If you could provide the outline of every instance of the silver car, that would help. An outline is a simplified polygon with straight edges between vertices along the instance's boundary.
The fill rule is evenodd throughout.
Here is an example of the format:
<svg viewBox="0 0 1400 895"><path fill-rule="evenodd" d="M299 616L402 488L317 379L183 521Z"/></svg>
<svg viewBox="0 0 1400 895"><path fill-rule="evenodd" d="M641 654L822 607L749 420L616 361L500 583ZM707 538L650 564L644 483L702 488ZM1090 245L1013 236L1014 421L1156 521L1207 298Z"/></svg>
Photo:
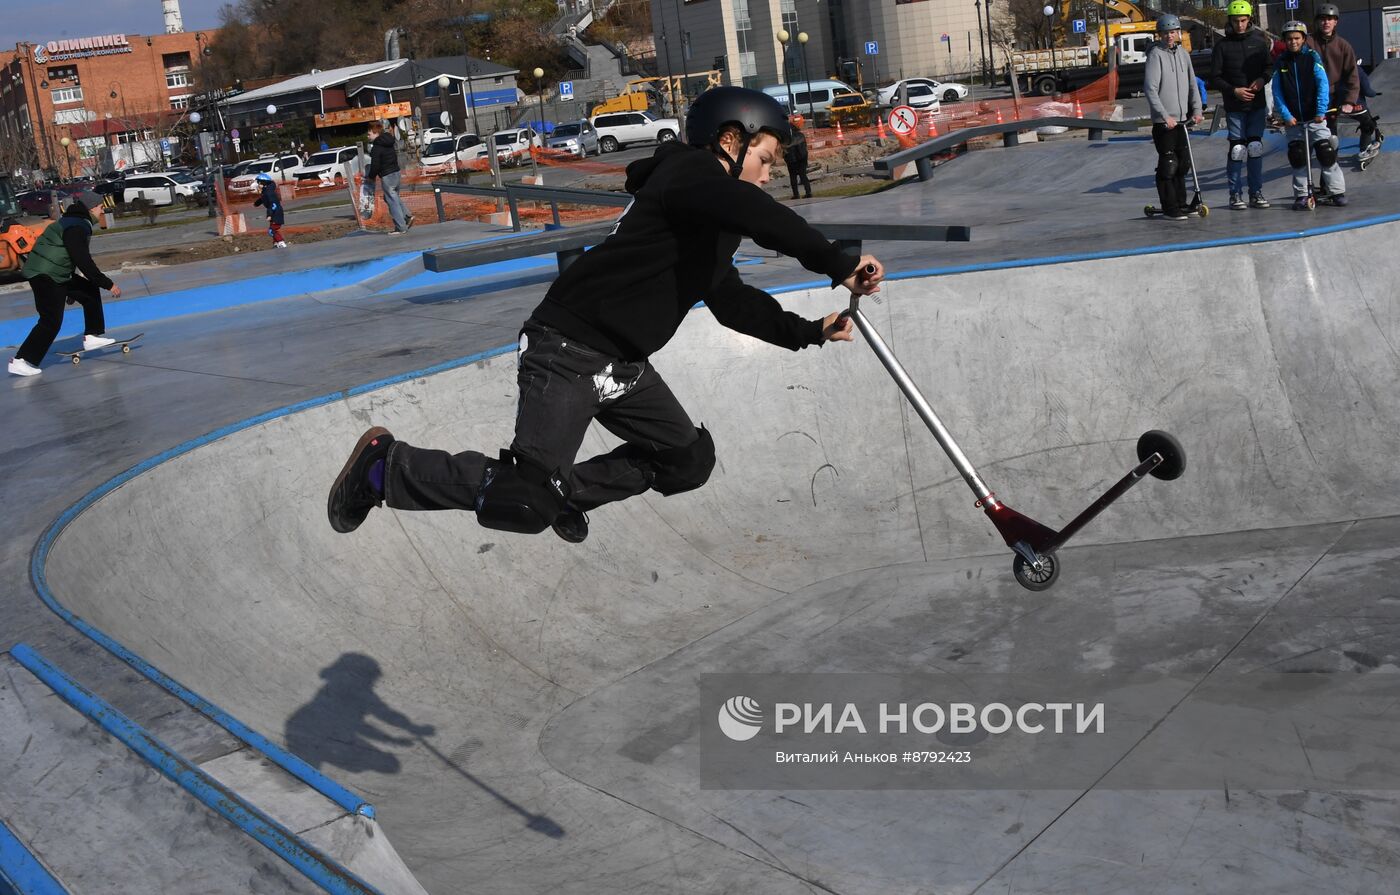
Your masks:
<svg viewBox="0 0 1400 895"><path fill-rule="evenodd" d="M548 148L569 153L583 158L601 153L598 132L588 120L581 120L560 123L556 125L548 141Z"/></svg>

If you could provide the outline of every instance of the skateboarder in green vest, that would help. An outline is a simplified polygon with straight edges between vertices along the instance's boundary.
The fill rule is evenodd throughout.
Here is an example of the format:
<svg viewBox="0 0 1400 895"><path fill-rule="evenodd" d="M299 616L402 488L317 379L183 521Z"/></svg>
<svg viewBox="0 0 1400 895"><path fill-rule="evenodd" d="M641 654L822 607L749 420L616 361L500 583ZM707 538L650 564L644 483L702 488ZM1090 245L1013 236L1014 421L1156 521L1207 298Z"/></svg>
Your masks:
<svg viewBox="0 0 1400 895"><path fill-rule="evenodd" d="M37 241L22 270L33 292L39 320L8 365L9 373L21 376L39 375L41 363L60 331L66 302L72 301L81 304L85 316L83 351L111 345L115 340L104 336L105 326L100 290L105 289L118 298L122 291L96 266L89 249L93 223L101 220L96 209L101 209L101 197L94 193L79 193L72 201L59 220L49 225Z"/></svg>

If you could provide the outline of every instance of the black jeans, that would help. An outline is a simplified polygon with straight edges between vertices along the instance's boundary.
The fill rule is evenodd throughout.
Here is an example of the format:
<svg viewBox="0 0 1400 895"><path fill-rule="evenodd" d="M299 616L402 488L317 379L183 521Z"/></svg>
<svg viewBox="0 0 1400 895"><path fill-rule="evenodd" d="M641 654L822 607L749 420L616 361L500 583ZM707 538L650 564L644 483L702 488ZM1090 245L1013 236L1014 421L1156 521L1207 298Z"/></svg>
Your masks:
<svg viewBox="0 0 1400 895"><path fill-rule="evenodd" d="M36 309L39 315L38 321L20 347L16 356L37 367L49 351L61 328L66 301L71 300L81 304L84 314L84 333L99 336L105 331L104 313L99 287L82 277L76 276L66 283L58 283L46 276L36 276L28 281L34 294Z"/></svg>
<svg viewBox="0 0 1400 895"><path fill-rule="evenodd" d="M1185 122L1178 122L1176 127L1169 130L1164 124L1154 123L1152 127L1152 138L1159 157L1156 175L1156 182L1162 214L1177 215L1184 212L1188 203L1185 181L1192 168Z"/></svg>
<svg viewBox="0 0 1400 895"><path fill-rule="evenodd" d="M793 166L789 166L789 176L792 193L794 199L799 198L798 189L799 180L805 190L805 195L808 199L812 197L811 183L808 177L807 168L804 164L801 168Z"/></svg>
<svg viewBox="0 0 1400 895"><path fill-rule="evenodd" d="M651 485L644 461L657 451L689 445L699 438L696 427L659 374L648 362L624 362L589 348L531 319L522 329L517 357L519 398L512 451L559 473L571 488L570 504L583 511L645 492ZM391 508L415 510L457 509L474 510L487 463L495 460L475 450L457 453L421 448L396 440L386 462L385 501ZM608 453L574 463L589 425L595 419L607 430L627 442Z"/></svg>

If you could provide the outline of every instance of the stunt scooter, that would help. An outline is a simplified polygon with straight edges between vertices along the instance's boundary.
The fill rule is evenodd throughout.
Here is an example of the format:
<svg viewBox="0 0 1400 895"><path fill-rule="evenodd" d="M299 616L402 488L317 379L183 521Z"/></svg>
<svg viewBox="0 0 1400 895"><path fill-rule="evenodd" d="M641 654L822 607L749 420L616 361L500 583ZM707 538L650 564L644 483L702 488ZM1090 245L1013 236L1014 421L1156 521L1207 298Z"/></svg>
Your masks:
<svg viewBox="0 0 1400 895"><path fill-rule="evenodd" d="M1054 584L1061 569L1054 553L1091 520L1147 475L1163 480L1174 480L1185 471L1185 454L1179 442L1169 434L1155 430L1144 433L1137 441L1138 464L1062 529L1056 531L1014 510L996 498L913 382L904 368L859 308L859 295L852 293L849 307L841 316L851 318L910 403L976 496L975 506L983 509L1014 554L1012 572L1018 583L1030 591L1044 591ZM874 265L867 265L866 273L875 273Z"/></svg>
<svg viewBox="0 0 1400 895"><path fill-rule="evenodd" d="M1209 215L1209 207L1202 202L1202 193L1190 138L1190 130L1184 121L1177 125L1187 129L1187 146L1194 186L1194 199L1182 210L1188 214L1197 214L1202 217ZM1163 211L1150 204L1144 207L1144 212L1148 219Z"/></svg>

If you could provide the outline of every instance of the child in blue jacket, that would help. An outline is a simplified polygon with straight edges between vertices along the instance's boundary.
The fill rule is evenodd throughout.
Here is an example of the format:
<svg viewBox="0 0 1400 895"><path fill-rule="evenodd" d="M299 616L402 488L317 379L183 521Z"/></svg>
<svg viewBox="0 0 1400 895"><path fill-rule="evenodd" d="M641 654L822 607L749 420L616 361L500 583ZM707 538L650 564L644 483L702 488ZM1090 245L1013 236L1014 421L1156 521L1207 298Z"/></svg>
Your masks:
<svg viewBox="0 0 1400 895"><path fill-rule="evenodd" d="M268 232L277 248L286 248L287 244L283 239L280 231L284 223L284 212L277 186L272 177L266 173L259 173L257 178L262 190L258 199L254 201L254 206L261 206L266 209L268 221Z"/></svg>
<svg viewBox="0 0 1400 895"><path fill-rule="evenodd" d="M1307 169L1308 141L1316 156L1321 172L1324 195L1319 198L1338 206L1346 206L1345 181L1338 162L1338 141L1326 125L1330 87L1322 61L1315 51L1305 46L1307 26L1299 21L1289 21L1281 29L1286 48L1277 60L1272 86L1276 113L1285 124L1296 211L1308 209L1309 183Z"/></svg>

